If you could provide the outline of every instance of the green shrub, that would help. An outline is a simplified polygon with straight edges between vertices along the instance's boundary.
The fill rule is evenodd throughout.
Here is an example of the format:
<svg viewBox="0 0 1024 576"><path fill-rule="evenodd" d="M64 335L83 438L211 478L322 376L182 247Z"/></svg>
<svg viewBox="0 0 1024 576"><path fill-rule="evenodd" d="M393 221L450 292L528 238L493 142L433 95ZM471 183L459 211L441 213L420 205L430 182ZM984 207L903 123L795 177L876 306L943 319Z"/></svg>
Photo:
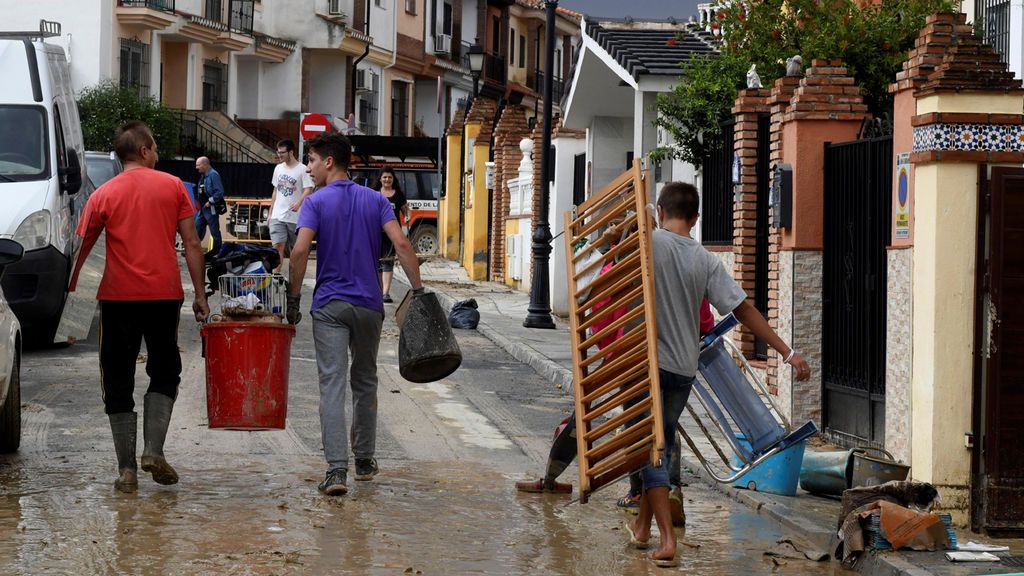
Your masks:
<svg viewBox="0 0 1024 576"><path fill-rule="evenodd" d="M164 157L170 158L177 155L179 123L175 111L163 105L154 98L140 96L136 87L121 86L113 81L106 81L83 90L79 95L78 103L85 145L87 150L107 151L112 150L116 131L121 125L134 120L145 122L152 130L158 146L159 153Z"/></svg>

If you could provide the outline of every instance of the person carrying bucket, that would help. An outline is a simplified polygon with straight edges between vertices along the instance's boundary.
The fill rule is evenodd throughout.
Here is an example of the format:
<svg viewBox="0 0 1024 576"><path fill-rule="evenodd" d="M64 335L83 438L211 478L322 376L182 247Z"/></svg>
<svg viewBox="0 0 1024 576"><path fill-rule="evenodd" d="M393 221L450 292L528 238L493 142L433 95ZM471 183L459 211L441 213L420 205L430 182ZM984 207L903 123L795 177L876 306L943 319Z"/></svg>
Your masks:
<svg viewBox="0 0 1024 576"><path fill-rule="evenodd" d="M299 216L297 240L291 254L290 278L286 314L290 325L300 322L300 296L312 241L317 241L316 286L310 311L319 379L321 432L328 469L325 478L317 488L326 495L339 496L347 493L348 445L349 434L344 410L346 389L351 384L353 396L352 449L355 459L355 480L371 480L378 472L375 451L377 408L377 356L384 314L383 297L377 271L381 250L382 231L392 242L399 260L411 283L414 298L424 295L418 261L411 244L402 232L388 200L378 192L350 181L348 171L351 155L351 144L345 136L337 133L323 133L308 141L309 161L307 168L318 191L308 197Z"/></svg>
<svg viewBox="0 0 1024 576"><path fill-rule="evenodd" d="M165 459L163 448L179 384L182 366L177 341L180 310L184 297L175 245L176 233L181 236L194 293L193 313L200 323L210 314L203 285L203 256L193 217L195 208L182 182L176 177L153 169L158 159L157 146L149 127L140 122L130 122L117 131L114 149L126 169L98 189L87 201L77 232L83 243L70 284L74 291L81 268L102 231L106 230L106 265L97 295L100 304L99 355L103 399L112 431L119 472L114 488L125 493L137 491L137 416L133 397L136 365L143 337L146 341L148 356L145 369L151 381L144 399L144 450L141 461L143 470L151 473L155 482L166 485L178 483L178 474Z"/></svg>

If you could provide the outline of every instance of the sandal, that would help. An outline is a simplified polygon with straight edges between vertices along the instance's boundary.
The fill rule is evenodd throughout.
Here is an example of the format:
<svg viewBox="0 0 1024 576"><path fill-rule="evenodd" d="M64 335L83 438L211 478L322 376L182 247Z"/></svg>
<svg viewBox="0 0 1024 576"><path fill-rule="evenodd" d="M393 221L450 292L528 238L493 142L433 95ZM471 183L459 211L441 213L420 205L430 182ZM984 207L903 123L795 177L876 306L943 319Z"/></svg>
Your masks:
<svg viewBox="0 0 1024 576"><path fill-rule="evenodd" d="M639 510L641 495L628 494L620 498L616 503L617 507L631 514L637 514Z"/></svg>
<svg viewBox="0 0 1024 576"><path fill-rule="evenodd" d="M641 550L645 550L649 548L649 540L641 540L636 537L631 522L626 522L625 525L626 530L630 537L630 546L636 549Z"/></svg>
<svg viewBox="0 0 1024 576"><path fill-rule="evenodd" d="M663 559L659 559L651 558L652 562L658 567L669 568L676 567L679 565L678 561L675 556L671 558Z"/></svg>

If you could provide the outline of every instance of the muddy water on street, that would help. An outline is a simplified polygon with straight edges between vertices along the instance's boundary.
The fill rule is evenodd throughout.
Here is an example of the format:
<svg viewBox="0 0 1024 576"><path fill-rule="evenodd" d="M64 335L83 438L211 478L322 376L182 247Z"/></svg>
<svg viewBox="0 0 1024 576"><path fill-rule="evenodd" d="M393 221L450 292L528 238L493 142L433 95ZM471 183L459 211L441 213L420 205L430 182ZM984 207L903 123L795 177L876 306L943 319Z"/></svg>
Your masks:
<svg viewBox="0 0 1024 576"><path fill-rule="evenodd" d="M322 472L305 458L248 459L240 468L229 462L210 462L203 468L180 468L182 485L162 488L143 477L138 495L115 494L109 478L95 476L97 454L55 456L43 467L0 459L0 573L5 574L541 574L664 574L626 546L621 514L613 510L614 487L583 506L563 497L516 495L509 478L490 469L466 464L382 462L382 472L375 482L351 482L349 496L335 499L320 496L315 488ZM706 488L695 485L687 489L689 525L681 546L681 571L691 574L832 574L828 564L786 559L780 567L762 554L782 535L774 524L746 509L700 504L713 498Z"/></svg>

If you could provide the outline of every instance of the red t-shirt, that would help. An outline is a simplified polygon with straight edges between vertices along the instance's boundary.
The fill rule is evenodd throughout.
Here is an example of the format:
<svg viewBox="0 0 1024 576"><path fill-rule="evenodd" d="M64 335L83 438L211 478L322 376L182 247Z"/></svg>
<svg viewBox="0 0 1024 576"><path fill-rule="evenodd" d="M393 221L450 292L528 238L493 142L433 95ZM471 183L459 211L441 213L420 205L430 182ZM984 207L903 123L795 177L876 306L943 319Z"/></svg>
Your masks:
<svg viewBox="0 0 1024 576"><path fill-rule="evenodd" d="M189 195L180 179L169 174L146 168L135 168L122 173L101 186L88 200L76 233L83 238L83 247L79 259L80 264L94 245L101 231L106 229L106 259L105 270L97 294L99 300L133 301L150 300L182 300L184 296L175 244L178 221L193 217L194 209Z"/></svg>

